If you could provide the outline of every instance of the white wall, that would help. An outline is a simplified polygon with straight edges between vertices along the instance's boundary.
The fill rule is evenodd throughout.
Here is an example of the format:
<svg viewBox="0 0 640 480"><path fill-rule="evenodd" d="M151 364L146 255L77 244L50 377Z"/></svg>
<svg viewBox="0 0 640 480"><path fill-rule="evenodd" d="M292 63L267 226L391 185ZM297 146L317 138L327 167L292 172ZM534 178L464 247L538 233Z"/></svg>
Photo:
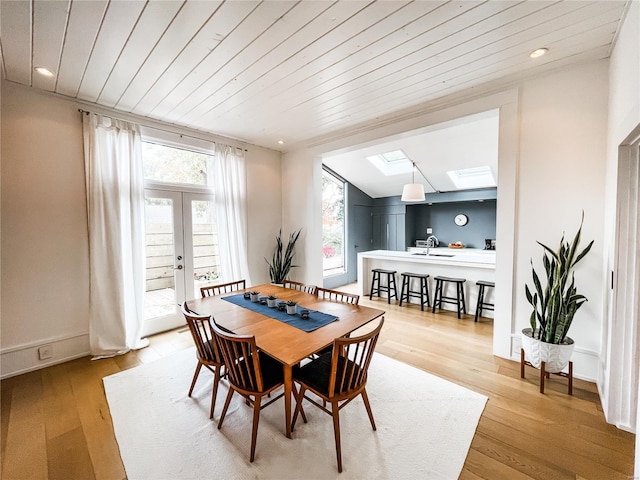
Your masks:
<svg viewBox="0 0 640 480"><path fill-rule="evenodd" d="M54 359L65 359L87 354L89 348L87 332L88 300L88 248L82 144L82 124L76 105L38 94L4 81L2 87L2 270L1 274L2 294L0 305L2 313L1 361L2 375L49 362L37 360L36 345L55 342Z"/></svg>
<svg viewBox="0 0 640 480"><path fill-rule="evenodd" d="M4 377L88 354L88 247L82 135L82 125L77 103L2 81L1 152L2 156L1 219L1 297L0 301L1 329L1 376ZM270 257L274 246L274 238L282 222L280 153L228 139L225 143L247 147L248 227L248 254L252 281L257 284L270 281L264 257ZM53 359L38 361L37 346L53 343ZM221 137L209 136L210 141L226 141Z"/></svg>
<svg viewBox="0 0 640 480"><path fill-rule="evenodd" d="M530 312L524 293L524 282L530 279L530 258L539 259L542 253L535 240L557 244L563 231L573 235L578 227L582 209L585 213L584 239L596 239L596 244L577 273L577 282L590 300L578 314L570 334L578 342L573 358L575 376L595 381L602 326L602 301L605 276L602 269L603 235L603 213L607 104L607 61L598 61L523 82L518 86L519 98L514 102L510 93L490 95L457 105L444 106L384 127L374 128L321 145L288 153L283 156L283 173L285 184L296 181L291 174L312 176L320 154L341 151L387 137L491 108L508 109L509 125L500 124L502 137L499 165L500 182L498 196L498 246L497 285L502 285L494 322L494 354L508 358L519 359L519 331L527 325ZM307 237L306 251L312 254L321 249L321 233L318 229L320 209L313 207L314 200L301 196L300 192L284 188L283 195L286 221L303 222L316 235ZM304 265L303 276L308 281L321 278L321 264ZM319 191L320 185L316 183L310 190ZM510 178L514 185L504 185Z"/></svg>
<svg viewBox="0 0 640 480"><path fill-rule="evenodd" d="M582 65L524 83L521 88L520 163L518 189L519 193L516 258L514 334L526 327L531 309L524 296L524 285L531 282L530 258L539 272L544 272L541 260L543 250L534 241L539 241L552 247L557 246L563 232L572 240L579 226L582 210L585 216L583 231L583 248L591 239L595 240L592 250L576 269L577 289L589 299L576 315L569 334L576 342L573 358L575 375L594 381L597 377L597 362L601 341L603 291L608 282L606 272L602 270L605 184L605 173L608 67L607 60ZM514 350L519 350L519 339L514 339Z"/></svg>

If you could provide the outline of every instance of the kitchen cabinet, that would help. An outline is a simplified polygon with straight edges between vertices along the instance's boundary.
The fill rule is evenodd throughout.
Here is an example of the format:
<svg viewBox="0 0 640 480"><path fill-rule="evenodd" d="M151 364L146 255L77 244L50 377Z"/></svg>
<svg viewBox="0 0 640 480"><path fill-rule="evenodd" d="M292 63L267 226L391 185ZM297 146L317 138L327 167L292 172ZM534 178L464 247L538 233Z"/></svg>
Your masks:
<svg viewBox="0 0 640 480"><path fill-rule="evenodd" d="M383 213L381 214L375 214L372 216L373 230L373 249L401 251L405 250L405 214Z"/></svg>

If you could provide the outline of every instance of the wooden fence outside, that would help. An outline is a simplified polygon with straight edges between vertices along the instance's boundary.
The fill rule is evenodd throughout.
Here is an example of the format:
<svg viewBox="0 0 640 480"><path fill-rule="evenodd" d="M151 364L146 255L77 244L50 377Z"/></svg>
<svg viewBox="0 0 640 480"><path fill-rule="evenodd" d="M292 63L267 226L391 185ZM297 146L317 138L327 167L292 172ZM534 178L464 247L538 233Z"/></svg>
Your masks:
<svg viewBox="0 0 640 480"><path fill-rule="evenodd" d="M146 291L160 290L166 288L174 288L174 251L172 225L166 224L152 224L146 224ZM193 224L194 269L197 274L203 274L207 272L219 272L219 253L217 243L217 234L210 232L214 231L212 224Z"/></svg>

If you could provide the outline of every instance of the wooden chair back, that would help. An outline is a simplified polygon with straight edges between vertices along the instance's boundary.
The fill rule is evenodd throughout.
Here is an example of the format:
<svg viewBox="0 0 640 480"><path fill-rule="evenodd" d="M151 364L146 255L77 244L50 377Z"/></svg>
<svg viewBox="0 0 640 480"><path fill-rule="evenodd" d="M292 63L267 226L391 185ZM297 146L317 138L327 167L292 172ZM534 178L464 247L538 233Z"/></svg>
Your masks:
<svg viewBox="0 0 640 480"><path fill-rule="evenodd" d="M215 338L215 334L213 328L213 316L199 316L188 310L187 306L183 304L182 311L194 341L197 351L198 358L202 363L207 364L221 365L223 362L223 358L220 353Z"/></svg>
<svg viewBox="0 0 640 480"><path fill-rule="evenodd" d="M359 304L359 300L360 296L356 294L352 294L335 290L327 289L319 287L316 289L317 297L327 300L338 302L354 304L356 305Z"/></svg>
<svg viewBox="0 0 640 480"><path fill-rule="evenodd" d="M218 345L220 351L224 360L228 375L229 382L243 395L252 395L257 392L262 392L264 389L257 345L253 336L241 335L232 334L224 331L214 324L213 327Z"/></svg>
<svg viewBox="0 0 640 480"><path fill-rule="evenodd" d="M241 280L220 284L202 287L200 289L201 295L203 298L209 296L214 296L235 291L242 290L246 289L246 280Z"/></svg>
<svg viewBox="0 0 640 480"><path fill-rule="evenodd" d="M283 283L283 287L300 291L311 294L315 294L317 287L314 285L308 285L303 283L290 280L285 280Z"/></svg>
<svg viewBox="0 0 640 480"><path fill-rule="evenodd" d="M343 399L356 397L363 390L366 384L367 373L384 320L382 317L378 326L370 332L364 335L356 337L342 337L334 339L331 363L331 374L329 384L328 399L337 398Z"/></svg>

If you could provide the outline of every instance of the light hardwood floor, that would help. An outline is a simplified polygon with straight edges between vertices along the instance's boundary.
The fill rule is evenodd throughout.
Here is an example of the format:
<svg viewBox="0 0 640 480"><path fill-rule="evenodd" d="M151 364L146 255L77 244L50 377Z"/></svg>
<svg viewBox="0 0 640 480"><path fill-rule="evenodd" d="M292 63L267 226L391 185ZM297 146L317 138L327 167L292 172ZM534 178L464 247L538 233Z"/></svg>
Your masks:
<svg viewBox="0 0 640 480"><path fill-rule="evenodd" d="M563 479L626 480L632 478L635 436L605 423L594 384L575 380L573 397L566 395L566 379L552 377L543 396L538 390L538 372L528 367L526 380L520 380L519 364L492 356L492 320L483 319L475 325L472 315L460 320L451 312L437 313L421 312L418 306L387 305L386 300L362 298L360 303L387 310L386 321L377 348L378 352L415 366L488 396L489 400L480 421L460 479L522 479L559 480ZM1 437L2 479L124 479L125 475L114 434L101 380L104 376L161 358L193 345L188 330L177 330L153 336L149 347L117 358L94 361L84 358L1 381Z"/></svg>

